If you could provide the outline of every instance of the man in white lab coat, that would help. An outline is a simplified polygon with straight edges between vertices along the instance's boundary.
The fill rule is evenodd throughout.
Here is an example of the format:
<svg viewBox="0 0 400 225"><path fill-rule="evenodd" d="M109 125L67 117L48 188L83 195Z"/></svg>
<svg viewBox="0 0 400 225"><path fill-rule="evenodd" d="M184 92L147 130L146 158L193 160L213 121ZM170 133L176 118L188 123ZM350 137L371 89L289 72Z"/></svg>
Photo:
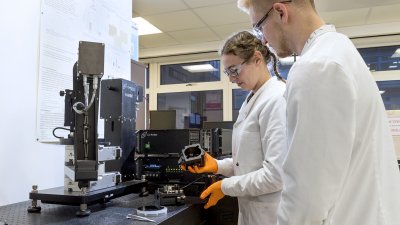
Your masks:
<svg viewBox="0 0 400 225"><path fill-rule="evenodd" d="M289 152L283 168L284 187L278 217L278 225L400 225L400 174L396 159L392 138L389 132L387 118L384 106L375 81L359 53L350 40L345 36L336 32L334 26L325 24L316 12L313 0L294 0L290 1L264 0L238 0L238 6L249 14L255 32L264 43L268 43L277 53L279 57L286 57L295 54L300 56L289 72L286 95L287 105L288 138Z"/></svg>
<svg viewBox="0 0 400 225"><path fill-rule="evenodd" d="M250 91L240 110L239 115L233 127L232 142L232 157L221 160L216 160L206 153L205 167L188 167L189 171L196 173L208 172L223 175L227 177L211 185L201 194L200 198L210 197L205 206L206 209L214 205L226 195L237 197L239 206L238 225L275 225L277 220L277 210L279 203L282 189L281 168L287 152L286 121L285 115L286 111L286 103L283 95L286 87L285 82L279 75L271 77L266 64L273 59L276 72L276 58L254 35L247 31L242 31L231 36L225 43L221 51L221 61L231 82L235 83L243 89Z"/></svg>

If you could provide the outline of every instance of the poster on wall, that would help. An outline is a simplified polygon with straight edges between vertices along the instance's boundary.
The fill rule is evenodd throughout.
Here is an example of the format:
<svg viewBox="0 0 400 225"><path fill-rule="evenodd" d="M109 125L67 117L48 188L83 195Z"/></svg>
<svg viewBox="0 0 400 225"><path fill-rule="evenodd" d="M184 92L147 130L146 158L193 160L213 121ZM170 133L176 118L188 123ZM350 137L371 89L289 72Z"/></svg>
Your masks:
<svg viewBox="0 0 400 225"><path fill-rule="evenodd" d="M45 142L51 142L56 140L52 133L54 127L63 127L64 121L64 98L59 95L60 91L67 89L72 89L73 65L77 61L79 41L101 42L105 44L105 73L102 79L115 78L122 78L130 80L131 38L132 22L131 24L132 1L128 0L41 0L40 51L39 71L38 80L37 125L36 137L38 141Z"/></svg>
<svg viewBox="0 0 400 225"><path fill-rule="evenodd" d="M138 28L137 24L132 21L132 27L131 32L132 30L131 39L131 59L137 61L139 61L139 41Z"/></svg>
<svg viewBox="0 0 400 225"><path fill-rule="evenodd" d="M205 109L208 110L218 110L222 109L222 97L220 92L214 91L208 91L207 93L206 91L206 96Z"/></svg>

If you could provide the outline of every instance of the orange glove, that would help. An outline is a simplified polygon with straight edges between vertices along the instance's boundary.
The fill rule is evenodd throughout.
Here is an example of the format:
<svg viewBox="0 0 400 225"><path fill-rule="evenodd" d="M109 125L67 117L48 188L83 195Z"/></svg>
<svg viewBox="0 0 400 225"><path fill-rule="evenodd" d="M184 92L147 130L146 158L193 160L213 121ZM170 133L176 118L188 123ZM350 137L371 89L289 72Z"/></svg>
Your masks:
<svg viewBox="0 0 400 225"><path fill-rule="evenodd" d="M216 160L211 156L207 153L205 153L204 158L205 162L203 167L193 166L188 166L188 171L190 171L192 173L217 173L218 169L218 165ZM186 165L181 165L181 169L186 171Z"/></svg>
<svg viewBox="0 0 400 225"><path fill-rule="evenodd" d="M206 197L210 195L209 199L204 208L207 209L212 206L216 205L218 201L224 197L226 195L221 191L222 180L218 181L209 186L200 196L201 199L205 199Z"/></svg>

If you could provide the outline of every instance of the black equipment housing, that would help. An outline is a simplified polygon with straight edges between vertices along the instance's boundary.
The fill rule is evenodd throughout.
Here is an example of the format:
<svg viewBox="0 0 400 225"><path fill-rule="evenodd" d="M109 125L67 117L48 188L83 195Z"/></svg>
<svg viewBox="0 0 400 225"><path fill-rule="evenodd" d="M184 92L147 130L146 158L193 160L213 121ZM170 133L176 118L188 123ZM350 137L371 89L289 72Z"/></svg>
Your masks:
<svg viewBox="0 0 400 225"><path fill-rule="evenodd" d="M104 119L104 143L111 146L120 146L122 150L122 155L120 159L106 162L106 171L120 171L122 175L122 181L130 180L134 179L135 168L134 161L134 149L136 140L135 137L136 115L136 105L140 89L137 85L130 81L122 79L112 79L108 80L102 80L101 85L101 95L100 118Z"/></svg>
<svg viewBox="0 0 400 225"><path fill-rule="evenodd" d="M92 105L84 114L80 114L73 112L75 119L74 145L75 163L75 180L80 182L80 186L86 187L89 181L96 181L98 176L97 154L98 150L98 122L99 92L96 91L94 101ZM93 76L95 75L101 77L104 73L104 57L105 47L103 43L87 42L81 41L79 44L79 53L78 62L75 64L73 72L73 80L74 98L73 103L80 102L85 102L83 82L83 76L86 75L89 86L89 93L93 93ZM85 156L85 142L87 142L87 156ZM86 128L88 130L86 140L84 140ZM84 122L86 117L88 121ZM93 98L89 95L89 99Z"/></svg>

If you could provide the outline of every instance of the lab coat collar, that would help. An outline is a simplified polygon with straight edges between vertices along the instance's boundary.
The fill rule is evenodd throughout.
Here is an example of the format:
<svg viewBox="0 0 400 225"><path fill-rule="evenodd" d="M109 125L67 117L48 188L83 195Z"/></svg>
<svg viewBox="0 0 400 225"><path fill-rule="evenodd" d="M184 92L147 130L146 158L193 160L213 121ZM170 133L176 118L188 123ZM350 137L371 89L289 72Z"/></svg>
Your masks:
<svg viewBox="0 0 400 225"><path fill-rule="evenodd" d="M323 34L327 33L328 32L336 32L335 26L330 24L325 24L313 32L312 32L310 36L306 42L300 55L301 55L305 54L312 44L317 38Z"/></svg>
<svg viewBox="0 0 400 225"><path fill-rule="evenodd" d="M252 93L252 92L248 94L248 95L240 110L239 111L239 115L237 119L236 123L240 123L242 121L247 117L258 97L259 95L260 97L261 93L269 89L268 87L272 85L271 83L272 83L278 80L277 79L276 76L272 76L257 90L248 102L247 103L247 99L248 99Z"/></svg>

